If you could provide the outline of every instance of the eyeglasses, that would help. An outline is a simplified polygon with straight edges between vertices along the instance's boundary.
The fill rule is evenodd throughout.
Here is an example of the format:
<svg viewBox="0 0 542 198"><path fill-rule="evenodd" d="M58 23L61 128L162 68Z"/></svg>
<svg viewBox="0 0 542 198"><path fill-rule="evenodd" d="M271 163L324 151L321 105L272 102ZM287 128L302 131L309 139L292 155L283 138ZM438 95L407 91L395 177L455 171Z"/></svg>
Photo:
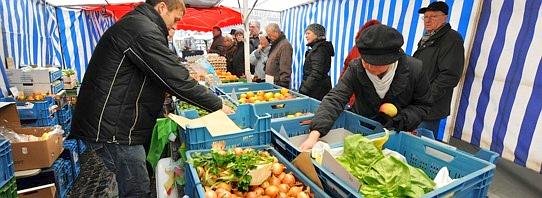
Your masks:
<svg viewBox="0 0 542 198"><path fill-rule="evenodd" d="M444 14L440 14L440 15L425 16L420 17L421 19L425 21L428 20L434 20L438 18L439 17L444 16Z"/></svg>

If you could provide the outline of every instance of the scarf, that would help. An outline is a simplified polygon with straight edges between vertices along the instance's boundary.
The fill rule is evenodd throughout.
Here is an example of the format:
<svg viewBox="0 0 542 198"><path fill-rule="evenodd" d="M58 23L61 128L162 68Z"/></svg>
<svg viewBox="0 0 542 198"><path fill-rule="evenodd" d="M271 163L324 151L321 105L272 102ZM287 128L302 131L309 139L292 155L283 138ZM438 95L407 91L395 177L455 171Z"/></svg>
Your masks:
<svg viewBox="0 0 542 198"><path fill-rule="evenodd" d="M391 64L389 69L385 75L381 78L380 78L376 75L372 74L366 70L365 70L368 76L368 77L373 84L378 95L382 100L390 88L390 87L397 69L397 60L396 62Z"/></svg>

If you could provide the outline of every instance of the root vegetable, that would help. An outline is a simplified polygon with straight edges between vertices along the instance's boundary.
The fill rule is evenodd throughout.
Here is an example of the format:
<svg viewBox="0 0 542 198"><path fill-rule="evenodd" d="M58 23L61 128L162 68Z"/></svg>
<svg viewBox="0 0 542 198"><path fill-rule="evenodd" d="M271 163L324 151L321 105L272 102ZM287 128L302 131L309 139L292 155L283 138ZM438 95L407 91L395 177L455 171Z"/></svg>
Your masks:
<svg viewBox="0 0 542 198"><path fill-rule="evenodd" d="M276 174L276 176L281 174L282 173L283 173L285 167L283 167L285 166L279 163L274 163L272 166L272 171L275 176Z"/></svg>
<svg viewBox="0 0 542 198"><path fill-rule="evenodd" d="M280 184L278 187L280 192L287 193L289 190L290 186L287 184Z"/></svg>
<svg viewBox="0 0 542 198"><path fill-rule="evenodd" d="M282 180L281 182L285 184L288 184L290 186L294 186L295 184L295 177L290 173L288 174L286 174Z"/></svg>
<svg viewBox="0 0 542 198"><path fill-rule="evenodd" d="M205 193L205 198L217 198L217 193L215 191L211 190L207 190Z"/></svg>
<svg viewBox="0 0 542 198"><path fill-rule="evenodd" d="M271 185L265 189L265 195L272 197L274 197L278 194L279 190L277 186Z"/></svg>

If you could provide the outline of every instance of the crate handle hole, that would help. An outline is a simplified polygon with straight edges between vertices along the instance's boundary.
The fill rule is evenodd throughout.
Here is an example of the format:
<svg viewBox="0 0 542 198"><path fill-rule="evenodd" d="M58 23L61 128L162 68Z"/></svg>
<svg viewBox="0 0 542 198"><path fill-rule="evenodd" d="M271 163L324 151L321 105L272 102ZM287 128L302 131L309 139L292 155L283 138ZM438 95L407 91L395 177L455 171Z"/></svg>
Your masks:
<svg viewBox="0 0 542 198"><path fill-rule="evenodd" d="M284 104L275 104L270 107L273 109L283 109L287 106Z"/></svg>
<svg viewBox="0 0 542 198"><path fill-rule="evenodd" d="M425 153L429 155L439 159L447 162L451 162L454 158L454 156L448 154L431 147L427 146L425 146Z"/></svg>

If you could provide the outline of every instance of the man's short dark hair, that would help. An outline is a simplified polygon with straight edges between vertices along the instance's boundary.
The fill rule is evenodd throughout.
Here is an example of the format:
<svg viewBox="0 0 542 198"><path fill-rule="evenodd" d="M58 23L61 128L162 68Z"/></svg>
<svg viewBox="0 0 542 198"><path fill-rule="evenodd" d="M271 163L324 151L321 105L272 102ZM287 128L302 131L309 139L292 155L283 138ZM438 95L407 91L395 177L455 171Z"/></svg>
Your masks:
<svg viewBox="0 0 542 198"><path fill-rule="evenodd" d="M169 11L174 10L179 8L186 9L183 0L146 0L146 3L149 4L154 7L155 6L159 3L163 2L166 3L167 6Z"/></svg>

